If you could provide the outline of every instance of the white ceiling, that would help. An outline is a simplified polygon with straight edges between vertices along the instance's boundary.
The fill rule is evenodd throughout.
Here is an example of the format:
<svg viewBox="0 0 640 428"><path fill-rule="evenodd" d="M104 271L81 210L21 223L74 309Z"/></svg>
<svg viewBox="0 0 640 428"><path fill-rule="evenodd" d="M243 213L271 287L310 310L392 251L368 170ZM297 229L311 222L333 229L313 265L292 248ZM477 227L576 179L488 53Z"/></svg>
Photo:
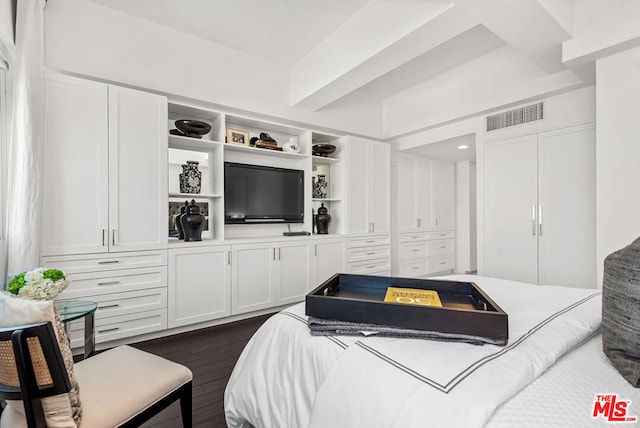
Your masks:
<svg viewBox="0 0 640 428"><path fill-rule="evenodd" d="M456 84L445 79L449 73L474 72L467 64L477 64L480 57L499 56L501 64L510 65L529 78L537 78L568 71L562 60L562 43L571 38L571 16L574 0L255 0L90 0L95 3L202 38L280 65L291 70L291 104L314 111L330 108L333 103L368 97L383 104L388 99L411 90L419 85L424 90L431 82L438 87ZM446 141L420 151L426 155L454 160L476 158L473 149L463 152L456 149L460 141Z"/></svg>

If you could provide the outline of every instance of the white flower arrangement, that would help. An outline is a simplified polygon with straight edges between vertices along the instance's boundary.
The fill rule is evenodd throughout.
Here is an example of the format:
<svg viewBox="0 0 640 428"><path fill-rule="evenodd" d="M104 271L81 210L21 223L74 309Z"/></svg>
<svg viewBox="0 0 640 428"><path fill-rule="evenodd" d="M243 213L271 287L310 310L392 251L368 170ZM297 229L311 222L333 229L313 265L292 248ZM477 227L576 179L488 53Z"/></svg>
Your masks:
<svg viewBox="0 0 640 428"><path fill-rule="evenodd" d="M36 269L16 275L8 284L8 291L13 294L26 299L43 300L51 300L71 284L69 280L63 272L57 269L36 268Z"/></svg>

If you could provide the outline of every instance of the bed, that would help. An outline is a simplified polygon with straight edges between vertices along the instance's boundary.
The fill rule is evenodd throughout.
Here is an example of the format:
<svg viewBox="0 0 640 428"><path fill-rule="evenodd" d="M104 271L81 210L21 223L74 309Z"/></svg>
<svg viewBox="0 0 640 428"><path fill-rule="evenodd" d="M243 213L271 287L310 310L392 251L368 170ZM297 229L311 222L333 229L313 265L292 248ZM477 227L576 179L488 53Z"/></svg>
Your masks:
<svg viewBox="0 0 640 428"><path fill-rule="evenodd" d="M480 276L452 275L444 279L476 282L509 316L509 340L506 346L487 345L367 336L311 336L303 302L275 314L255 333L237 362L225 391L225 417L229 427L289 427L293 428L360 427L524 427L611 426L605 404L600 403L594 418L595 402L613 399L630 401L624 416L632 419L640 414L640 392L622 378L603 353L600 331L601 293L597 290L551 286L541 286Z"/></svg>

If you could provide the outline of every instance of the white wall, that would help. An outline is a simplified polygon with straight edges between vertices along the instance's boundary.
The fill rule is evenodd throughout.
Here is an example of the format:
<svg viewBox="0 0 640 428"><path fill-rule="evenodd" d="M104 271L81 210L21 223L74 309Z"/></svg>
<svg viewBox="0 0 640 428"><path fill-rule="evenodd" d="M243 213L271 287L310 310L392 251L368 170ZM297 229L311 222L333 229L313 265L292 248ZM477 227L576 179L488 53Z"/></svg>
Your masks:
<svg viewBox="0 0 640 428"><path fill-rule="evenodd" d="M363 102L358 105L336 105L315 113L290 106L290 76L287 68L260 58L137 18L88 1L76 0L55 0L48 3L45 9L46 29L46 63L48 67L150 90L182 96L248 112L254 112L303 124L312 124L318 127L379 138L382 134L381 110L379 103Z"/></svg>
<svg viewBox="0 0 640 428"><path fill-rule="evenodd" d="M640 48L635 48L597 61L596 67L597 77L596 96L597 106L596 155L596 182L598 283L602 285L603 261L607 255L629 244L640 235L640 125L638 105L640 105Z"/></svg>
<svg viewBox="0 0 640 428"><path fill-rule="evenodd" d="M475 271L477 268L476 210L476 166L475 162L467 161L456 162L456 269L456 273L465 273Z"/></svg>

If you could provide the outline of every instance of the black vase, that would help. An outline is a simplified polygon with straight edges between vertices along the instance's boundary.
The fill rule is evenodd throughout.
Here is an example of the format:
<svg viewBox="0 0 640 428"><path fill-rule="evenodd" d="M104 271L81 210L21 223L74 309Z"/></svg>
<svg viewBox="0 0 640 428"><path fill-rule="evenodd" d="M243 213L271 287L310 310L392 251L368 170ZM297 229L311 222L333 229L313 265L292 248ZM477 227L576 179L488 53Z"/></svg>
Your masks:
<svg viewBox="0 0 640 428"><path fill-rule="evenodd" d="M205 225L205 216L200 211L200 207L195 204L195 200L192 200L190 205L186 206L186 212L180 219L183 230L185 235L184 240L187 241L201 241L201 235Z"/></svg>
<svg viewBox="0 0 640 428"><path fill-rule="evenodd" d="M315 219L317 234L328 234L329 225L331 221L331 217L326 207L324 207L324 203L322 203L320 209L319 207L316 215Z"/></svg>
<svg viewBox="0 0 640 428"><path fill-rule="evenodd" d="M178 233L178 239L182 241L185 237L181 222L181 217L185 215L186 213L186 207L190 204L186 200L185 203L180 209L180 213L176 216L175 221L175 228L177 229Z"/></svg>

